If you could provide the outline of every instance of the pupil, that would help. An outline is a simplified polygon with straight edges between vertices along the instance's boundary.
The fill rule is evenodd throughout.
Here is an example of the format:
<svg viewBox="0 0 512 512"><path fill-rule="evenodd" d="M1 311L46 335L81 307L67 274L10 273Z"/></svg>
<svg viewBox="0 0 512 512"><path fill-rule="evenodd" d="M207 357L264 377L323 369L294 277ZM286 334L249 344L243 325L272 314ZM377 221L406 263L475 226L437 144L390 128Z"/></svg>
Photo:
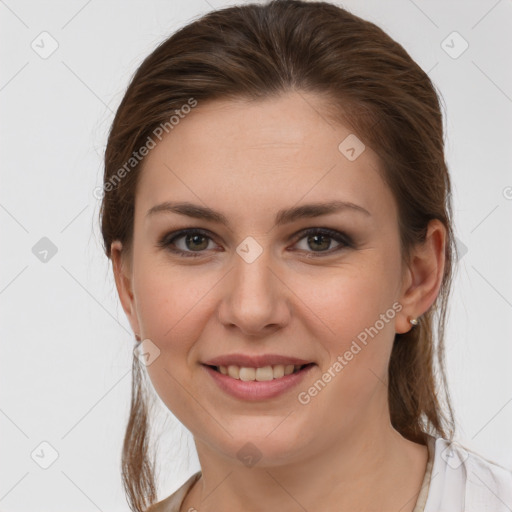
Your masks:
<svg viewBox="0 0 512 512"><path fill-rule="evenodd" d="M188 242L192 240L194 244L199 240L201 239L205 239L206 237L203 235L198 234L194 234L192 235L188 235L186 240L187 242L187 248L188 246ZM195 248L204 249L207 247L207 242L205 247L201 247L197 245L195 245Z"/></svg>
<svg viewBox="0 0 512 512"><path fill-rule="evenodd" d="M322 239L327 240L327 241L326 245L324 242L324 246L323 249L327 249L329 246L329 237L324 236L326 235L316 234L318 235L313 235L309 237L308 238L308 244L311 240L315 240L315 244L317 242L319 238Z"/></svg>

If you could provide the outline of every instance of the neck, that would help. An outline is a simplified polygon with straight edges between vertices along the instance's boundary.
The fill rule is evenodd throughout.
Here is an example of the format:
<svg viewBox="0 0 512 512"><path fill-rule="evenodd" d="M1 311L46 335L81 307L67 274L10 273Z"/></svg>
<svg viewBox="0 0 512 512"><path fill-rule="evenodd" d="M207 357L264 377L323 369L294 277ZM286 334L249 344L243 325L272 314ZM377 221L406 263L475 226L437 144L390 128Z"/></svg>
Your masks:
<svg viewBox="0 0 512 512"><path fill-rule="evenodd" d="M412 511L423 480L428 456L427 448L405 439L387 423L385 427L360 429L347 436L340 435L335 444L326 442L320 449L316 445L308 456L304 455L292 462L261 465L246 467L240 461L221 456L209 446L195 439L203 476L188 494L181 510L200 510L204 512L212 512L220 510L242 510L249 512L278 509L282 511L311 510L336 511L391 510Z"/></svg>

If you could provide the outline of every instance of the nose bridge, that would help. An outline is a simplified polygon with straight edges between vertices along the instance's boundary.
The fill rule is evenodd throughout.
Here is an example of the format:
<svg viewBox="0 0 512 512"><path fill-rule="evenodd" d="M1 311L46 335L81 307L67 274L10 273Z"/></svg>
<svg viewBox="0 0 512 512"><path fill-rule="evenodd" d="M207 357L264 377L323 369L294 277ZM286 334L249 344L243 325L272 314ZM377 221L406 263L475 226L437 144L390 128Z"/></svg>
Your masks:
<svg viewBox="0 0 512 512"><path fill-rule="evenodd" d="M254 260L245 258L239 254L233 274L233 278L236 282L235 289L243 294L245 299L249 297L261 298L268 297L271 291L271 284L270 282L273 277L271 266L270 250L266 248Z"/></svg>
<svg viewBox="0 0 512 512"><path fill-rule="evenodd" d="M256 243L253 239L242 242L237 249L237 253L234 257L234 267L230 275L221 308L221 318L224 323L237 325L241 330L247 333L257 334L270 326L275 329L278 324L282 324L285 320L286 314L284 286L275 274L275 265L272 259L272 252L269 247L264 247Z"/></svg>

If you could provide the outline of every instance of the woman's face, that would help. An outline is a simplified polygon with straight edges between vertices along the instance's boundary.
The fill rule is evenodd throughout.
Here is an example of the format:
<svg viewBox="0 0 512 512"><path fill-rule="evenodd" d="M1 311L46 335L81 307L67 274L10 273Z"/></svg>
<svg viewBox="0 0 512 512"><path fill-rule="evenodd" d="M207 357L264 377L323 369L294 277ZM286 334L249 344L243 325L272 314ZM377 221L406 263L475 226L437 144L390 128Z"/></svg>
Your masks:
<svg viewBox="0 0 512 512"><path fill-rule="evenodd" d="M129 292L119 291L134 332L140 335L149 354L147 371L160 398L205 449L233 459L249 453L269 465L302 459L349 438L355 432L368 434L389 425L387 398L387 368L395 333L408 331L407 315L421 312L408 310L401 301L408 283L407 272L402 273L397 212L392 194L379 175L377 157L369 147L363 148L348 128L328 122L320 98L301 92L257 102L216 101L198 105L147 155L136 195L132 266L125 268ZM205 368L205 363L217 357L235 355L279 355L315 363L299 376L281 378L295 384L270 397L267 389L279 381L235 382L249 389L264 387L263 395L235 396L218 384L234 378ZM168 203L190 203L198 214L207 208L227 222L187 215L156 207ZM316 216L305 205L349 202L355 204ZM199 229L199 233L170 240L183 229ZM270 378L263 369L259 378ZM246 379L252 371L241 370Z"/></svg>

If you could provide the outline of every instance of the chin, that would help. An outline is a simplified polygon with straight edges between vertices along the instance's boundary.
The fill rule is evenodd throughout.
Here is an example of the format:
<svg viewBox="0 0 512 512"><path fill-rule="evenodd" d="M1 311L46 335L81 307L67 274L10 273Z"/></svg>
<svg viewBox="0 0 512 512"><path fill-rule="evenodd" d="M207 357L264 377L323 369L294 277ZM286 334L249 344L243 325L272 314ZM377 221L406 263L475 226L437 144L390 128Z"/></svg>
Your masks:
<svg viewBox="0 0 512 512"><path fill-rule="evenodd" d="M254 417L249 416L243 421L234 421L224 427L232 436L226 433L221 438L207 444L213 446L226 457L239 460L241 465L248 467L274 467L296 462L308 451L308 445L314 441L308 438L305 431L299 429L298 425L293 425L290 418L283 420L286 416L281 417L271 416L264 418L258 418L256 423Z"/></svg>

